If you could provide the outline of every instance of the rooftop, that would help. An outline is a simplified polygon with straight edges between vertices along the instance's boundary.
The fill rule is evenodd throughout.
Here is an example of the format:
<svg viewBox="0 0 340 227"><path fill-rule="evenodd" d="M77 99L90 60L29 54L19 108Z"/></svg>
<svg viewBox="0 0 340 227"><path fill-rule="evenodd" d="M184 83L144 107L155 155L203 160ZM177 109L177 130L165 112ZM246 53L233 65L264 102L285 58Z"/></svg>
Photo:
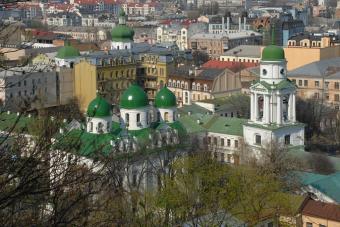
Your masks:
<svg viewBox="0 0 340 227"><path fill-rule="evenodd" d="M248 57L261 58L261 51L263 47L264 46L250 45L242 45L238 46L225 52L222 56L231 56L244 57Z"/></svg>
<svg viewBox="0 0 340 227"><path fill-rule="evenodd" d="M324 219L340 222L340 206L338 205L326 203L309 199L302 205L302 208L301 213L304 215L310 216L317 217Z"/></svg>

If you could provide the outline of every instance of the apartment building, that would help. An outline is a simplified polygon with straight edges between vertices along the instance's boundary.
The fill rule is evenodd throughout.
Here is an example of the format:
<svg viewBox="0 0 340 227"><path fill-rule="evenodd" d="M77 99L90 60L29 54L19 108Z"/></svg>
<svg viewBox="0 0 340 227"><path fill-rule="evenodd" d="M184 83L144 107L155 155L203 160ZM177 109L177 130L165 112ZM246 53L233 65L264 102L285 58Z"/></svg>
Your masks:
<svg viewBox="0 0 340 227"><path fill-rule="evenodd" d="M321 35L321 34L317 36L313 35L300 35L292 37L288 40L288 46L284 48L287 61L287 71L293 70L310 63L333 58L340 57L340 40L334 36L330 35Z"/></svg>
<svg viewBox="0 0 340 227"><path fill-rule="evenodd" d="M264 46L254 45L240 45L223 53L220 57L219 59L220 61L233 62L253 63L259 64L261 59L261 54L263 47Z"/></svg>
<svg viewBox="0 0 340 227"><path fill-rule="evenodd" d="M334 58L320 61L308 64L304 66L288 72L287 76L290 80L294 81L298 88L297 91L298 96L302 98L313 98L320 99L324 100L326 104L328 104L336 109L339 109L340 103L340 57Z"/></svg>
<svg viewBox="0 0 340 227"><path fill-rule="evenodd" d="M227 69L201 69L184 66L181 66L170 71L168 77L168 81L167 83L170 90L176 95L177 101L179 106L186 105L191 105L193 102L203 100L212 99L215 97L221 97L240 92L241 88L240 80L238 75Z"/></svg>

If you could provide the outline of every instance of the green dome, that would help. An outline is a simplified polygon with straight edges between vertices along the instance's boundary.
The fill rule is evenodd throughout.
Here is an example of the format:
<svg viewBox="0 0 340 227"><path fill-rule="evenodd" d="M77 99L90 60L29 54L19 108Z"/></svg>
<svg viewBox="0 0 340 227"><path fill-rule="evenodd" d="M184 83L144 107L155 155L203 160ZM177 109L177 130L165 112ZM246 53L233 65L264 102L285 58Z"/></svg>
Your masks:
<svg viewBox="0 0 340 227"><path fill-rule="evenodd" d="M112 29L111 36L112 36L112 40L117 42L126 41L133 41L134 34L134 30L125 25L120 24L116 26Z"/></svg>
<svg viewBox="0 0 340 227"><path fill-rule="evenodd" d="M278 46L274 45L270 45L266 47L265 47L262 52L262 61L281 61L285 59L285 56L284 49Z"/></svg>
<svg viewBox="0 0 340 227"><path fill-rule="evenodd" d="M165 86L158 92L155 98L155 106L159 108L162 108L175 107L177 103L176 102L176 96Z"/></svg>
<svg viewBox="0 0 340 227"><path fill-rule="evenodd" d="M140 86L136 85L132 85L126 90L125 90L121 97L120 102L120 108L129 109L135 109L147 106L148 104L148 98L146 94L142 88Z"/></svg>
<svg viewBox="0 0 340 227"><path fill-rule="evenodd" d="M69 58L74 58L80 56L80 54L79 50L71 46L67 45L59 49L57 53L56 58L66 59Z"/></svg>
<svg viewBox="0 0 340 227"><path fill-rule="evenodd" d="M99 96L98 96L93 100L91 101L88 107L87 111L87 115L90 117L104 117L111 116L111 107L109 103L103 98Z"/></svg>

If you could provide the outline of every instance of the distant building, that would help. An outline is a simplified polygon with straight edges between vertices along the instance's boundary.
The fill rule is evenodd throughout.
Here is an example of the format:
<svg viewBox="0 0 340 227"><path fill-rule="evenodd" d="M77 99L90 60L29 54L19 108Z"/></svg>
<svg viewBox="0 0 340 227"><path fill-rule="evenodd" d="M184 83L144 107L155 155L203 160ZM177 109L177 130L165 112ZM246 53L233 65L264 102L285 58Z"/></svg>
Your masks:
<svg viewBox="0 0 340 227"><path fill-rule="evenodd" d="M330 36L314 36L312 35L308 36L302 35L298 35L300 36L295 36L291 37L288 41L288 45L285 49L285 53L287 60L287 68L289 71L305 65L310 63L322 60L340 57L340 44L339 39L334 39Z"/></svg>
<svg viewBox="0 0 340 227"><path fill-rule="evenodd" d="M155 2L152 2L148 3L128 3L122 4L122 7L128 16L150 16L154 14L156 10L157 6Z"/></svg>
<svg viewBox="0 0 340 227"><path fill-rule="evenodd" d="M70 36L74 39L80 40L84 42L95 42L107 40L107 35L105 29L96 27L68 27L61 26L59 27L55 27L53 30L54 33L59 34Z"/></svg>
<svg viewBox="0 0 340 227"><path fill-rule="evenodd" d="M328 59L311 63L288 72L288 78L296 84L297 88L297 95L302 98L313 98L320 99L324 100L326 104L332 105L335 109L339 109L340 105L340 57L336 58Z"/></svg>
<svg viewBox="0 0 340 227"><path fill-rule="evenodd" d="M206 32L206 25L201 23L194 23L187 26L178 23L178 24L174 23L176 24L171 24L167 25L167 24L159 26L157 29L156 39L157 43L174 43L178 46L180 50L184 50L188 49L188 42L189 38L195 34L199 33Z"/></svg>
<svg viewBox="0 0 340 227"><path fill-rule="evenodd" d="M259 63L261 59L261 51L263 48L263 46L253 45L240 45L223 53L220 57L219 59L220 61L233 62L252 63L254 63L259 64Z"/></svg>
<svg viewBox="0 0 340 227"><path fill-rule="evenodd" d="M262 45L262 35L256 32L252 31L242 31L237 33L231 33L226 35L218 34L204 34L202 33L193 35L189 40L189 48L195 51L201 51L207 53L212 59L217 59L226 51L240 45Z"/></svg>
<svg viewBox="0 0 340 227"><path fill-rule="evenodd" d="M47 19L46 21L47 25L52 26L71 26L69 27L77 26L81 26L82 24L82 18L76 13L66 12L62 12L60 13L56 13L47 15Z"/></svg>
<svg viewBox="0 0 340 227"><path fill-rule="evenodd" d="M188 67L182 66L184 67L179 67L169 72L167 84L170 90L176 95L179 106L186 105L191 105L193 102L202 100L213 99L214 97L218 97L227 96L231 94L241 92L241 86L240 81L238 75L227 69L195 69Z"/></svg>
<svg viewBox="0 0 340 227"><path fill-rule="evenodd" d="M11 70L0 70L0 83L5 86L0 90L0 99L4 108L8 110L19 111L22 109L27 109L29 110L49 107L56 106L58 102L57 99L57 74L51 67L41 66L27 66L23 67L11 68Z"/></svg>

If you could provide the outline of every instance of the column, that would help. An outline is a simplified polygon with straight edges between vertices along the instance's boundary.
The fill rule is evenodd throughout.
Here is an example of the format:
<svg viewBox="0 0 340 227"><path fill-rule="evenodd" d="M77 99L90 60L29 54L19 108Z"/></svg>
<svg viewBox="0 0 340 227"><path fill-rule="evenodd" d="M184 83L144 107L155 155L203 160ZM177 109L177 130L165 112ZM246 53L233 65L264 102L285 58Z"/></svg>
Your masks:
<svg viewBox="0 0 340 227"><path fill-rule="evenodd" d="M251 104L250 107L250 119L251 121L255 121L255 117L254 104L255 100L254 95L255 97L254 93L251 93L250 98L251 98L250 103Z"/></svg>
<svg viewBox="0 0 340 227"><path fill-rule="evenodd" d="M270 122L270 96L268 95L264 95L264 105L263 112L264 122L265 124L269 124Z"/></svg>
<svg viewBox="0 0 340 227"><path fill-rule="evenodd" d="M292 94L289 95L288 106L287 112L288 114L288 120L291 121L292 119Z"/></svg>
<svg viewBox="0 0 340 227"><path fill-rule="evenodd" d="M292 95L292 122L296 122L296 96L294 92Z"/></svg>
<svg viewBox="0 0 340 227"><path fill-rule="evenodd" d="M254 95L255 102L254 103L254 108L255 106L254 110L255 116L254 114L255 118L254 116L255 120L254 118L255 122L258 118L258 96L256 92Z"/></svg>
<svg viewBox="0 0 340 227"><path fill-rule="evenodd" d="M282 97L278 95L277 98L277 121L276 121L278 125L282 124Z"/></svg>

